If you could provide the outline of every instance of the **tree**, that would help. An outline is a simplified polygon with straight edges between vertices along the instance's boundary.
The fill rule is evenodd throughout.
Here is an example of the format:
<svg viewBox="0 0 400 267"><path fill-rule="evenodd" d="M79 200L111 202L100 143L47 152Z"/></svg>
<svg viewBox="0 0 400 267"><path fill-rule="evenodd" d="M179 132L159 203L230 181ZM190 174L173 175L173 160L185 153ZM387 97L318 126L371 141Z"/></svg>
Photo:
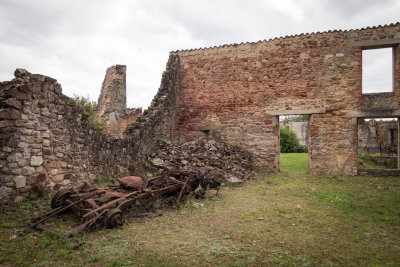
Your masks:
<svg viewBox="0 0 400 267"><path fill-rule="evenodd" d="M95 111L97 105L96 101L91 101L89 97L90 96L85 97L79 96L74 95L74 98L77 105L82 106L84 110L84 114L88 117L89 122L91 122L94 126L94 127L102 132L104 132L106 127L106 124L99 116Z"/></svg>
<svg viewBox="0 0 400 267"><path fill-rule="evenodd" d="M304 114L302 115L292 115L282 116L281 118L281 122L282 120L285 124L287 123L294 122L307 121L309 120L309 116L308 114Z"/></svg>
<svg viewBox="0 0 400 267"><path fill-rule="evenodd" d="M281 153L301 153L305 152L305 148L299 143L299 139L297 138L296 134L287 127L280 127L280 143Z"/></svg>

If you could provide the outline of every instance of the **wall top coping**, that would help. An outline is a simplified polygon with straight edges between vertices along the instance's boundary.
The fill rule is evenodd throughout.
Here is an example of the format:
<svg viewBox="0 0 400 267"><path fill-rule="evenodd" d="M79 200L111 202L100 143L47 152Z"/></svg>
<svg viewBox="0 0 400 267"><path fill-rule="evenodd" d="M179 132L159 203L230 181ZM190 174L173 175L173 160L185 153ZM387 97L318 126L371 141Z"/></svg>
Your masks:
<svg viewBox="0 0 400 267"><path fill-rule="evenodd" d="M217 46L204 47L200 48L175 50L176 51L171 51L170 54L174 54L178 53L189 52L200 50L206 50L219 48L226 47L231 47L250 44L255 44L267 42L277 40L281 40L286 39L303 36L317 35L321 34L332 33L340 33L357 32L365 30L372 29L384 28L394 26L399 26L400 22L396 22L396 23L375 26L369 27L364 27L359 29L339 30L332 30L324 31L320 32L320 31L308 33L304 33L284 36L261 40L256 42L245 42L229 44L225 44ZM392 40L394 39L389 39Z"/></svg>

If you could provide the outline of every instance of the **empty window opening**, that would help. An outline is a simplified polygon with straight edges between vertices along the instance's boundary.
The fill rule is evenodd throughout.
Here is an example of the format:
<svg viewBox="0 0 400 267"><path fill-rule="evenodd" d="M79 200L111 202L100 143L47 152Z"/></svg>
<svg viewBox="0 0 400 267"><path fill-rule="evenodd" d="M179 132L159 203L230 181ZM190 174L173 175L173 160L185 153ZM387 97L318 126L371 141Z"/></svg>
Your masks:
<svg viewBox="0 0 400 267"><path fill-rule="evenodd" d="M393 92L393 49L391 46L390 48L368 49L362 50L362 94L374 93L378 93Z"/></svg>
<svg viewBox="0 0 400 267"><path fill-rule="evenodd" d="M398 140L397 141L398 136L398 132L397 129L390 129L390 143L393 144L397 144Z"/></svg>
<svg viewBox="0 0 400 267"><path fill-rule="evenodd" d="M309 128L309 115L292 115L288 116L279 116L280 128L280 171L285 172L291 173L306 174L308 173L308 150Z"/></svg>
<svg viewBox="0 0 400 267"><path fill-rule="evenodd" d="M358 156L359 168L376 169L397 169L398 157L398 118L376 118L372 119L366 118L358 118Z"/></svg>

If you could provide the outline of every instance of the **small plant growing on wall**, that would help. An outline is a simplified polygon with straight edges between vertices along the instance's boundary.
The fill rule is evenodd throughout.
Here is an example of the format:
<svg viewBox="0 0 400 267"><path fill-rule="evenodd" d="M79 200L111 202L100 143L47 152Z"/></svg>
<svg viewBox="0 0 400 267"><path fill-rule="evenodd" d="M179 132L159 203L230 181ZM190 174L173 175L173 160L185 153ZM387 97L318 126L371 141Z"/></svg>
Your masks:
<svg viewBox="0 0 400 267"><path fill-rule="evenodd" d="M88 97L77 96L75 95L74 97L76 104L83 107L84 113L88 118L89 122L93 124L95 128L102 132L104 132L106 127L106 124L99 116L95 111L97 105L96 101L91 101L89 97L87 96Z"/></svg>

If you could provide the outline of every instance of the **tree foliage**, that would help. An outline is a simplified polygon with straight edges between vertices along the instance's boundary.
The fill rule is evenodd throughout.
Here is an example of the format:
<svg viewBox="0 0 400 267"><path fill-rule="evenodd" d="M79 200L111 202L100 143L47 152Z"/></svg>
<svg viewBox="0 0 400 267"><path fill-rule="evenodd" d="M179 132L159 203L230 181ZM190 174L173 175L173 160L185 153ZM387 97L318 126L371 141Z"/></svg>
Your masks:
<svg viewBox="0 0 400 267"><path fill-rule="evenodd" d="M75 94L74 98L77 105L82 106L84 110L84 114L88 117L88 119L95 127L97 129L103 132L105 131L106 125L106 124L99 116L95 111L97 105L96 101L91 101L89 97L90 96L85 97L81 96L76 96Z"/></svg>
<svg viewBox="0 0 400 267"><path fill-rule="evenodd" d="M280 143L281 153L301 153L305 152L305 148L299 143L299 139L297 138L296 134L287 127L280 127Z"/></svg>
<svg viewBox="0 0 400 267"><path fill-rule="evenodd" d="M309 115L308 114L305 114L301 115L290 115L284 116L283 115L282 120L284 123L297 122L304 121L308 121L309 117Z"/></svg>

